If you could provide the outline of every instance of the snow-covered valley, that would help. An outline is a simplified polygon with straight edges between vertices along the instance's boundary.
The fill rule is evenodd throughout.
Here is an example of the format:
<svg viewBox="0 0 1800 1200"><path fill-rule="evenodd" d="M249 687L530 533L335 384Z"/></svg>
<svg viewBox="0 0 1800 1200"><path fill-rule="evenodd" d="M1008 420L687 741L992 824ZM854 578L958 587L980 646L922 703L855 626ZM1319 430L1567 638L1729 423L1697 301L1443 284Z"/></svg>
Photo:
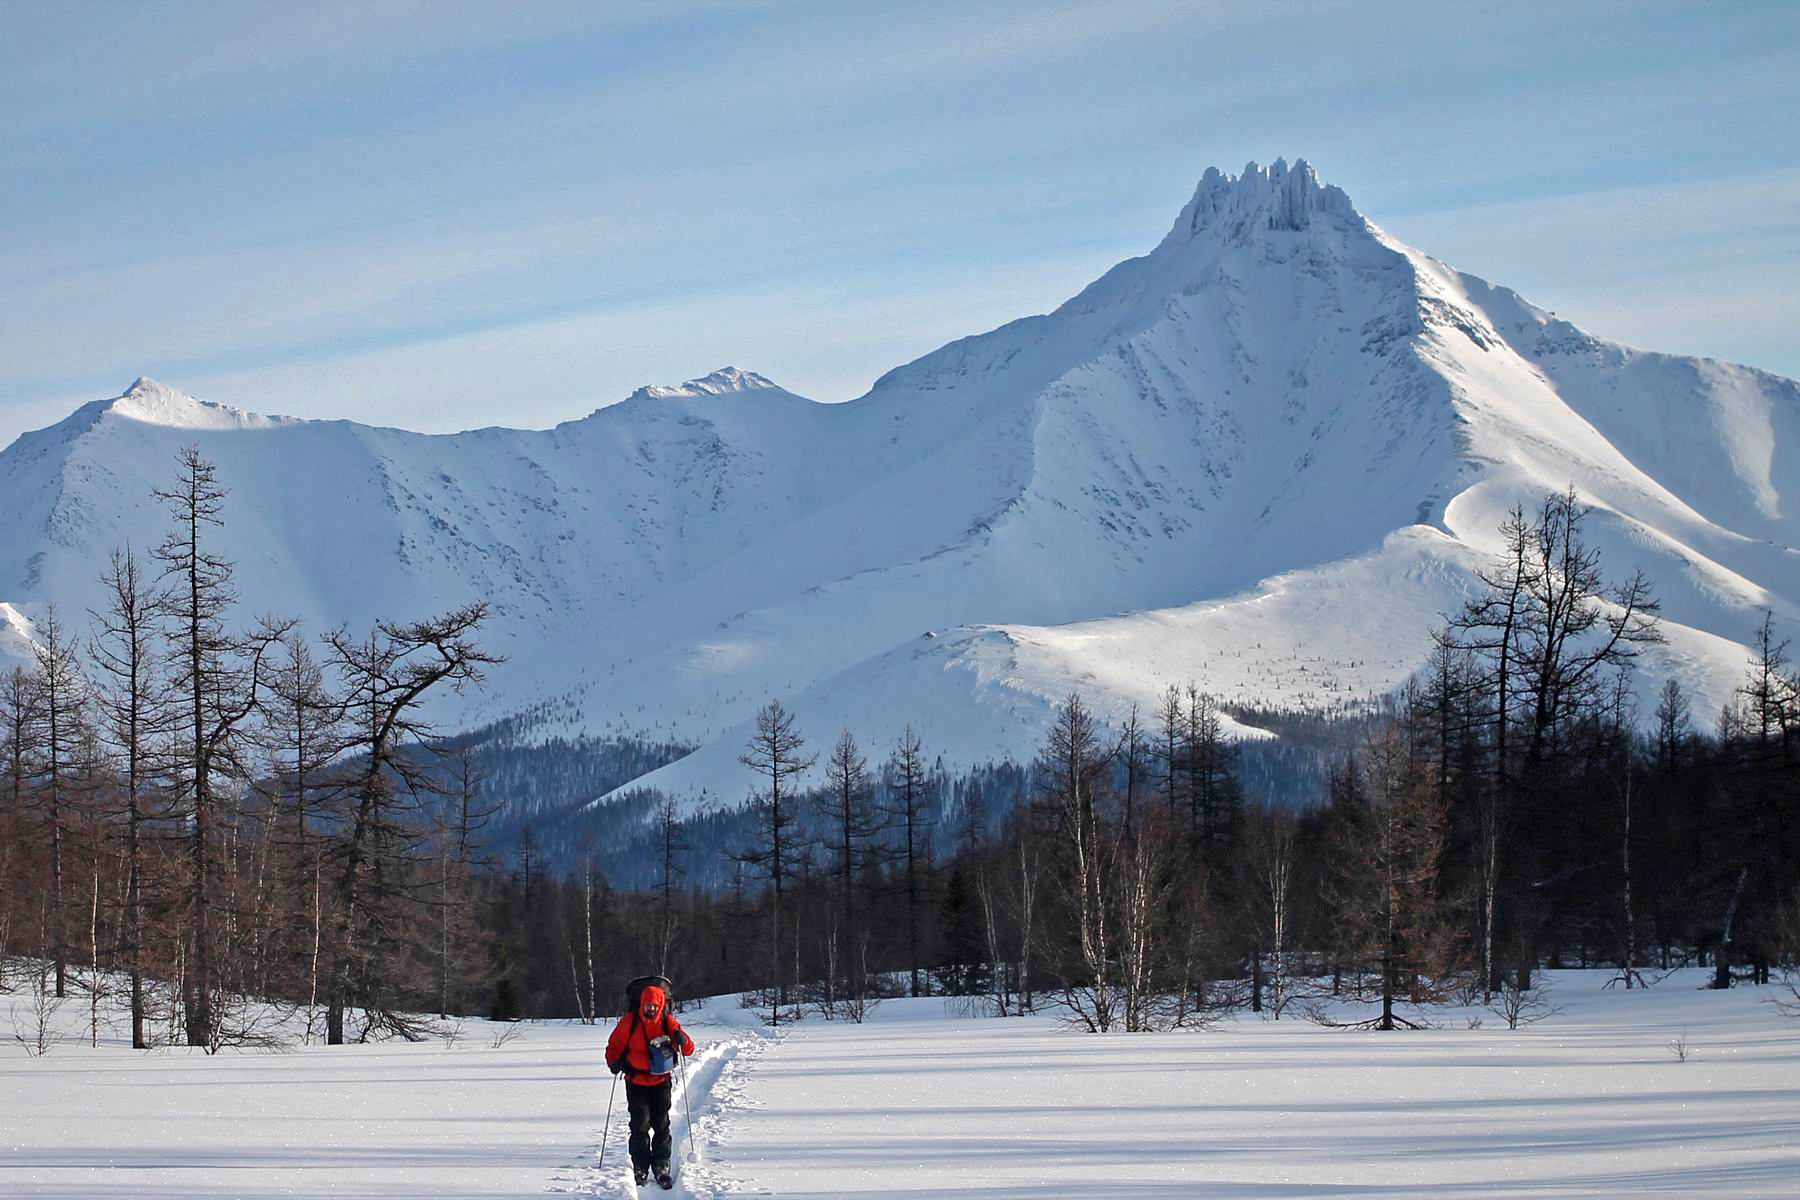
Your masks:
<svg viewBox="0 0 1800 1200"><path fill-rule="evenodd" d="M1481 1008L1438 1010L1426 1031L1367 1034L1242 1014L1209 1030L1151 1036L1086 1036L1064 1029L1052 1014L1000 1020L949 1016L943 999L885 1001L866 1025L812 1020L771 1035L728 999L685 1017L702 1048L690 1072L697 1163L688 1163L684 1106L676 1105L677 1194L719 1200L734 1196L1023 1198L1117 1196L1265 1198L1326 1196L1609 1197L1643 1194L1744 1198L1788 1195L1800 1158L1794 1115L1800 1103L1800 1032L1768 1002L1774 988L1703 991L1704 971L1679 971L1648 991L1606 987L1610 971L1553 971L1543 976L1562 1012L1515 1032ZM495 1048L492 1025L470 1020L456 1045L386 1043L268 1053L130 1052L112 1026L89 1048L86 1005L72 1001L56 1018L71 1040L28 1058L3 1017L17 994L0 999L0 1195L209 1197L634 1195L624 1161L622 1101L599 1163L609 1079L599 1062L607 1026L526 1022L519 1038Z"/></svg>
<svg viewBox="0 0 1800 1200"><path fill-rule="evenodd" d="M1115 268L1058 309L950 345L885 375L860 399L821 405L734 368L632 397L545 432L490 428L447 436L251 414L144 381L0 452L0 655L16 654L50 602L76 613L96 603L95 565L116 545L154 546L165 520L149 492L167 482L178 448L197 443L232 490L220 547L237 561L242 613L293 613L315 631L491 601L487 643L506 658L480 696L440 714L459 728L529 711L531 736L584 732L682 742L700 750L639 780L698 804L738 801L747 783L735 760L755 708L780 695L819 744L843 726L880 748L908 721L949 768L1030 755L1056 701L1079 688L1110 718L1190 679L1233 703L1332 711L1364 704L1400 685L1425 658L1430 626L1464 599L1508 509L1574 485L1594 510L1588 531L1615 577L1642 568L1664 603L1666 644L1645 659L1637 684L1646 696L1679 675L1701 714L1715 712L1737 682L1762 611L1800 620L1800 386L1754 369L1638 351L1603 339L1393 240L1306 165L1277 163L1232 176L1209 170L1160 246Z"/></svg>

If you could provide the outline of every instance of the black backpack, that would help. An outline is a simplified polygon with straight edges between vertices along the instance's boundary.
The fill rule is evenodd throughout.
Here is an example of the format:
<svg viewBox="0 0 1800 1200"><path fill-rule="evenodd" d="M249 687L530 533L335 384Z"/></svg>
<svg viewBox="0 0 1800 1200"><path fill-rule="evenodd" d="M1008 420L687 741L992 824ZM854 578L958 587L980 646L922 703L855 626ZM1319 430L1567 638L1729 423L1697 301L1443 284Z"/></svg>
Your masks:
<svg viewBox="0 0 1800 1200"><path fill-rule="evenodd" d="M650 986L660 986L668 999L669 1006L673 1008L672 984L666 977L658 975L648 975L635 978L625 986L626 1010L635 1014L638 1010L643 991Z"/></svg>

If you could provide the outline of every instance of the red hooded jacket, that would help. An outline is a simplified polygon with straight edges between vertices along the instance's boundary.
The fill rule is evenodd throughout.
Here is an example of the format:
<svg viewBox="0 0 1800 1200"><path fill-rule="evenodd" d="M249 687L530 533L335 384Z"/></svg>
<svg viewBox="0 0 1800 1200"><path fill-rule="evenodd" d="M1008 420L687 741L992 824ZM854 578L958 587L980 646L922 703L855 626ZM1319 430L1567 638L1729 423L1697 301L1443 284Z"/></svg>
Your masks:
<svg viewBox="0 0 1800 1200"><path fill-rule="evenodd" d="M695 1052L695 1043L670 1011L666 994L660 986L650 984L641 994L638 1008L623 1015L609 1037L606 1052L607 1065L623 1064L628 1082L645 1086L659 1085L669 1079L668 1073L654 1074L650 1072L649 1041L666 1033L677 1052L683 1056L692 1056Z"/></svg>

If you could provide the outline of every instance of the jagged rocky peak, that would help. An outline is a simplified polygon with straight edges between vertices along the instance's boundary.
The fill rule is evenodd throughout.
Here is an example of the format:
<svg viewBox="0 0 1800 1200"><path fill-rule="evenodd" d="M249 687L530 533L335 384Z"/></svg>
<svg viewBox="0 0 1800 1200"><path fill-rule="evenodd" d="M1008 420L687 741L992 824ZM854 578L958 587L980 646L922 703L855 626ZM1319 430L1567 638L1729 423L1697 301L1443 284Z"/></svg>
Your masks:
<svg viewBox="0 0 1800 1200"><path fill-rule="evenodd" d="M735 367L727 366L694 380L689 380L681 386L685 389L717 394L732 392L772 389L778 387L771 380L754 372L744 371Z"/></svg>
<svg viewBox="0 0 1800 1200"><path fill-rule="evenodd" d="M708 395L718 396L765 391L777 391L781 390L774 382L759 374L728 366L675 386L644 386L635 393L633 398L662 399Z"/></svg>
<svg viewBox="0 0 1800 1200"><path fill-rule="evenodd" d="M1186 240L1206 232L1228 239L1244 239L1268 231L1299 231L1309 228L1317 218L1354 219L1358 216L1346 193L1334 186L1322 183L1311 165L1301 158L1290 167L1283 158L1265 167L1251 161L1240 175L1232 176L1210 167L1205 172L1192 199L1183 210L1169 236Z"/></svg>

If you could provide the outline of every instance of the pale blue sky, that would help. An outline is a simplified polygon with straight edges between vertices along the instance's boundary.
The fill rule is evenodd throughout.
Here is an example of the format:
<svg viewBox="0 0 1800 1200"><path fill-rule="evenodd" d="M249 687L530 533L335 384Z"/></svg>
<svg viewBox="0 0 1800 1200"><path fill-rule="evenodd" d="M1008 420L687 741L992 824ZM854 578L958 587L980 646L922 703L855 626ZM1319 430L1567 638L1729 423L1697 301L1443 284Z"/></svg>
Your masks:
<svg viewBox="0 0 1800 1200"><path fill-rule="evenodd" d="M1052 307L1116 261L1154 245L1207 167L1304 156L1395 235L1605 335L1667 351L1716 355L1800 377L1800 3L1340 3L472 4L0 3L0 445L142 375L241 407L441 430L496 423L544 426L622 398L631 388L737 364L820 400L851 399L884 371L953 338Z"/></svg>

